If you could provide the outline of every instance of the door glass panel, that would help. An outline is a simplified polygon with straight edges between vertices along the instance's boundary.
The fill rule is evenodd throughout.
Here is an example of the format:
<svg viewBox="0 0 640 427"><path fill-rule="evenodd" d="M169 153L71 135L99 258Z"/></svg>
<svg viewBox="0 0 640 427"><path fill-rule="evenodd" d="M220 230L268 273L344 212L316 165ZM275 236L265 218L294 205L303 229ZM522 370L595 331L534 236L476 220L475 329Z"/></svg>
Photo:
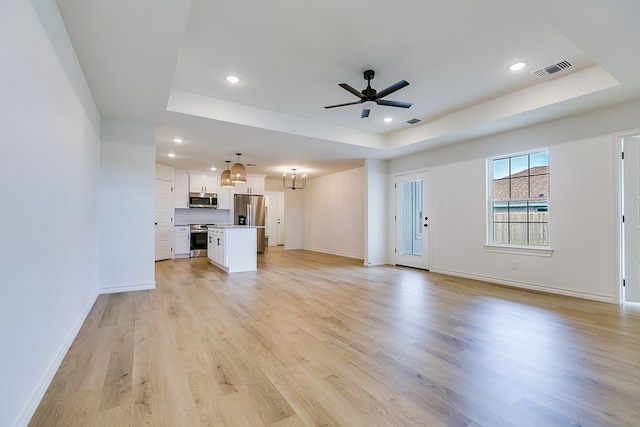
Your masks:
<svg viewBox="0 0 640 427"><path fill-rule="evenodd" d="M422 216L423 203L422 196L423 192L422 185L422 180L416 180L412 181L404 181L401 188L402 194L401 198L402 202L402 228L402 253L409 255L422 255Z"/></svg>

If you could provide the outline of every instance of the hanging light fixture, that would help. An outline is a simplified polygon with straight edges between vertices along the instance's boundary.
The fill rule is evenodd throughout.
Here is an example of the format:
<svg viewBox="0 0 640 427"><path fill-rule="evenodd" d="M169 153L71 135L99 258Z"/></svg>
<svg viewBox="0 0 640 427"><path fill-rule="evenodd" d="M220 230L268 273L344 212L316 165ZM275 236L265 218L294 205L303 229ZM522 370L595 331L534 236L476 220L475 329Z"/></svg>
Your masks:
<svg viewBox="0 0 640 427"><path fill-rule="evenodd" d="M231 176L231 172L229 168L230 161L226 161L227 165L227 169L222 172L220 178L220 187L235 187L235 185L233 181L232 183Z"/></svg>
<svg viewBox="0 0 640 427"><path fill-rule="evenodd" d="M231 180L234 183L247 183L247 173L246 169L244 165L240 163L240 159L241 153L235 153L238 157L238 162L233 165L230 170Z"/></svg>
<svg viewBox="0 0 640 427"><path fill-rule="evenodd" d="M296 190L297 189L304 189L306 185L306 175L305 173L302 177L302 185L296 185L296 170L294 167L292 170L293 172L291 176L291 185L288 185L286 181L286 171L284 172L283 177L283 188L288 189Z"/></svg>

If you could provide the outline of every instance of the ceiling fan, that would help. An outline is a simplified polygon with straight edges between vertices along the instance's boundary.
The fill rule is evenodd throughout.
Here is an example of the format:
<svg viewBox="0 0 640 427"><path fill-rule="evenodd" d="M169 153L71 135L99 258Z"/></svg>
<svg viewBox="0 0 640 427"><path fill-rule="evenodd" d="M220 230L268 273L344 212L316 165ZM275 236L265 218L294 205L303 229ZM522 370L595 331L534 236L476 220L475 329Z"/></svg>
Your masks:
<svg viewBox="0 0 640 427"><path fill-rule="evenodd" d="M410 108L412 103L385 100L380 99L410 84L406 81L402 80L378 92L370 86L370 81L374 78L375 74L373 70L366 70L364 73L364 79L367 80L367 87L361 92L357 90L345 83L341 83L338 85L360 98L360 100L348 103L326 106L323 108L332 108L358 104L363 104L361 118L365 118L369 116L370 110L374 103L378 105L405 108Z"/></svg>

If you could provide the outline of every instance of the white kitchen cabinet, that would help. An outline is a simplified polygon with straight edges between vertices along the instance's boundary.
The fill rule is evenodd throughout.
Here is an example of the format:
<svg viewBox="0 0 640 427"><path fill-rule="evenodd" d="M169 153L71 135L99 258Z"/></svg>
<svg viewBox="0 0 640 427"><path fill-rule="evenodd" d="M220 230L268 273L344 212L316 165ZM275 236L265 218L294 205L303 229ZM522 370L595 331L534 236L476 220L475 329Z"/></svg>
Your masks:
<svg viewBox="0 0 640 427"><path fill-rule="evenodd" d="M218 189L218 175L202 173L189 172L189 186L190 192L199 193L216 193Z"/></svg>
<svg viewBox="0 0 640 427"><path fill-rule="evenodd" d="M189 257L190 253L190 226L175 226L174 251L174 257Z"/></svg>
<svg viewBox="0 0 640 427"><path fill-rule="evenodd" d="M174 208L189 208L189 176L186 170L175 170L174 185Z"/></svg>
<svg viewBox="0 0 640 427"><path fill-rule="evenodd" d="M260 195L264 194L265 188L265 175L247 174L247 183L236 183L234 189L234 194L251 194Z"/></svg>
<svg viewBox="0 0 640 427"><path fill-rule="evenodd" d="M217 226L213 227L209 227L208 235L209 239L208 252L208 256L212 264L228 273L257 270L257 251L256 242L257 240L256 227L246 226Z"/></svg>
<svg viewBox="0 0 640 427"><path fill-rule="evenodd" d="M225 238L225 229L221 228L209 228L208 235L208 256L212 263L222 266L226 266Z"/></svg>
<svg viewBox="0 0 640 427"><path fill-rule="evenodd" d="M224 209L228 210L231 208L232 192L233 189L228 187L220 187L217 192L218 196L218 202L217 209Z"/></svg>
<svg viewBox="0 0 640 427"><path fill-rule="evenodd" d="M216 259L216 255L214 246L215 238L215 231L209 227L208 231L207 236L208 234L207 241L207 256L212 262Z"/></svg>

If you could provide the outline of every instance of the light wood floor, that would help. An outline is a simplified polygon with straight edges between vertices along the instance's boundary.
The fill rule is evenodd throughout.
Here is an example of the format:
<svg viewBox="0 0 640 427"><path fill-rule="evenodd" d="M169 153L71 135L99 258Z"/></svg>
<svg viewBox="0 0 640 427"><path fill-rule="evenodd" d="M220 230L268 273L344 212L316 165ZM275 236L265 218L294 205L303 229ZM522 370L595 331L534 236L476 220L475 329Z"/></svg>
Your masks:
<svg viewBox="0 0 640 427"><path fill-rule="evenodd" d="M205 258L156 262L157 290L100 296L32 419L31 426L391 426L640 426L640 309L518 290L404 268L362 266L360 261L309 252L272 248L259 259L259 272L226 274L210 265Z"/></svg>

